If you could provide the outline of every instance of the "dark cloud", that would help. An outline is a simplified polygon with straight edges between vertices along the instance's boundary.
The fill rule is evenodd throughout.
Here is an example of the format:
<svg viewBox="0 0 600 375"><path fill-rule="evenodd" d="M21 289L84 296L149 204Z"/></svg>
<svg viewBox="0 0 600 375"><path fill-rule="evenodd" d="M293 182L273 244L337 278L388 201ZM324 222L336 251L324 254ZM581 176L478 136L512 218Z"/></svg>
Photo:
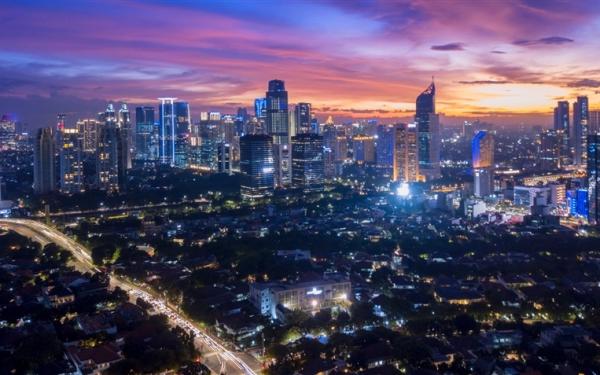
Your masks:
<svg viewBox="0 0 600 375"><path fill-rule="evenodd" d="M435 45L431 46L430 50L441 51L463 51L466 44L458 42L453 42L455 43L451 43L440 45Z"/></svg>
<svg viewBox="0 0 600 375"><path fill-rule="evenodd" d="M507 52L499 50L492 50L494 51L490 51L490 53L497 54L506 54Z"/></svg>
<svg viewBox="0 0 600 375"><path fill-rule="evenodd" d="M557 36L547 37L533 40L523 39L514 41L512 44L520 46L548 45L560 45L574 42L574 40L569 38Z"/></svg>
<svg viewBox="0 0 600 375"><path fill-rule="evenodd" d="M459 81L458 83L462 84L471 85L477 85L496 84L505 84L514 83L510 81L486 80L474 80L472 81Z"/></svg>
<svg viewBox="0 0 600 375"><path fill-rule="evenodd" d="M587 79L583 79L568 83L567 85L568 87L579 88L586 88L584 87L592 88L596 88L600 87L600 80L590 79L585 78Z"/></svg>

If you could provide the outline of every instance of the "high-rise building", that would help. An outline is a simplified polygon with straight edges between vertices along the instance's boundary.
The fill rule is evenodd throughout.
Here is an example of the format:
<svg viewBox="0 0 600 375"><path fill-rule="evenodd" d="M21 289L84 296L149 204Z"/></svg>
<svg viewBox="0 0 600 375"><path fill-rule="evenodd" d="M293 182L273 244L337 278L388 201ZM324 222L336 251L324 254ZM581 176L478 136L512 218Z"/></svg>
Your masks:
<svg viewBox="0 0 600 375"><path fill-rule="evenodd" d="M419 174L418 151L418 134L416 124L401 124L396 126L395 131L393 177L393 181L408 182L415 182L420 180Z"/></svg>
<svg viewBox="0 0 600 375"><path fill-rule="evenodd" d="M124 140L127 144L128 154L127 158L128 168L131 168L131 156L134 155L135 150L134 135L134 131L131 120L131 116L126 103L122 103L118 113L118 125L121 130L122 136L126 139Z"/></svg>
<svg viewBox="0 0 600 375"><path fill-rule="evenodd" d="M16 145L16 140L15 142L16 134L16 126L15 122L10 119L8 115L3 115L0 119L0 151L5 151L14 149Z"/></svg>
<svg viewBox="0 0 600 375"><path fill-rule="evenodd" d="M34 155L34 189L37 194L44 194L56 190L55 163L55 136L54 131L51 127L39 129L35 140Z"/></svg>
<svg viewBox="0 0 600 375"><path fill-rule="evenodd" d="M395 129L395 125L390 124L388 125L379 125L377 128L376 153L376 159L378 167L387 168L392 168L394 163L394 157Z"/></svg>
<svg viewBox="0 0 600 375"><path fill-rule="evenodd" d="M82 138L82 146L83 152L92 154L96 152L98 137L99 126L101 126L98 120L94 119L83 119L77 121L76 127L78 132Z"/></svg>
<svg viewBox="0 0 600 375"><path fill-rule="evenodd" d="M241 194L243 199L257 199L272 195L274 187L274 165L272 137L267 135L247 135L240 138L240 170L242 175Z"/></svg>
<svg viewBox="0 0 600 375"><path fill-rule="evenodd" d="M589 134L596 134L600 132L600 111L589 111L589 123L588 130Z"/></svg>
<svg viewBox="0 0 600 375"><path fill-rule="evenodd" d="M472 159L474 182L474 190L475 196L482 197L492 194L493 189L494 154L494 139L492 134L487 131L483 130L474 135L472 142Z"/></svg>
<svg viewBox="0 0 600 375"><path fill-rule="evenodd" d="M588 100L587 96L579 96L576 102L573 103L573 140L572 138L574 153L574 164L579 165L586 165L587 151L587 141L588 129L589 113Z"/></svg>
<svg viewBox="0 0 600 375"><path fill-rule="evenodd" d="M312 121L311 112L311 103L298 103L295 107L294 112L294 116L296 128L296 134L310 133L314 131L311 130L311 119Z"/></svg>
<svg viewBox="0 0 600 375"><path fill-rule="evenodd" d="M565 165L569 164L571 157L571 152L570 137L571 131L569 113L569 101L558 101L557 105L554 109L554 127L553 127L560 139L560 153L561 157L560 164Z"/></svg>
<svg viewBox="0 0 600 375"><path fill-rule="evenodd" d="M306 133L302 133L292 137L292 183L293 187L302 189L306 192L319 191L323 190L324 178L323 141L323 137L316 134Z"/></svg>
<svg viewBox="0 0 600 375"><path fill-rule="evenodd" d="M165 164L180 168L186 168L188 162L187 158L190 133L190 112L188 103L184 102L178 102L176 98L159 98L159 159L161 164Z"/></svg>
<svg viewBox="0 0 600 375"><path fill-rule="evenodd" d="M96 151L96 184L99 189L108 191L115 192L124 187L126 180L126 171L128 168L128 162L129 150L127 144L127 138L118 124L112 104L110 104L103 116L100 117L104 119L104 125L101 125L98 134L98 143Z"/></svg>
<svg viewBox="0 0 600 375"><path fill-rule="evenodd" d="M219 142L217 149L217 161L218 165L217 170L220 173L225 173L231 175L232 173L232 167L231 148L229 143L223 142Z"/></svg>
<svg viewBox="0 0 600 375"><path fill-rule="evenodd" d="M436 113L435 108L435 96L436 90L433 81L429 87L418 96L416 102L416 106L415 121L417 125L418 135L419 165L419 174L428 180L434 179L440 177L440 167L439 163L440 151L440 140L439 117Z"/></svg>
<svg viewBox="0 0 600 375"><path fill-rule="evenodd" d="M66 194L70 194L79 193L84 191L83 155L82 144L82 137L76 128L63 128L58 133L59 158L60 172L60 191Z"/></svg>
<svg viewBox="0 0 600 375"><path fill-rule="evenodd" d="M60 131L65 128L65 126L66 114L60 113L58 114L57 115L57 123L56 130L59 131Z"/></svg>
<svg viewBox="0 0 600 375"><path fill-rule="evenodd" d="M275 182L276 186L281 187L289 185L291 181L289 135L288 93L285 89L284 81L280 80L271 80L268 84L268 90L266 93L266 127L268 135L273 136L273 150L275 174Z"/></svg>
<svg viewBox="0 0 600 375"><path fill-rule="evenodd" d="M588 213L588 219L591 224L600 224L600 145L600 134L592 134L588 136L587 143L587 155L586 159L587 163L587 177L588 199L589 208Z"/></svg>
<svg viewBox="0 0 600 375"><path fill-rule="evenodd" d="M557 169L561 166L561 153L563 131L561 129L557 130L550 130L549 129L542 131L539 136L538 153L538 160L539 168L544 171L549 171Z"/></svg>
<svg viewBox="0 0 600 375"><path fill-rule="evenodd" d="M155 137L154 131L155 115L155 111L154 107L148 106L145 106L136 108L135 156L135 159L143 161L150 161L155 160L157 156L154 143Z"/></svg>
<svg viewBox="0 0 600 375"><path fill-rule="evenodd" d="M352 138L353 158L354 161L360 163L375 163L375 141L374 137L370 136L362 135L357 135Z"/></svg>

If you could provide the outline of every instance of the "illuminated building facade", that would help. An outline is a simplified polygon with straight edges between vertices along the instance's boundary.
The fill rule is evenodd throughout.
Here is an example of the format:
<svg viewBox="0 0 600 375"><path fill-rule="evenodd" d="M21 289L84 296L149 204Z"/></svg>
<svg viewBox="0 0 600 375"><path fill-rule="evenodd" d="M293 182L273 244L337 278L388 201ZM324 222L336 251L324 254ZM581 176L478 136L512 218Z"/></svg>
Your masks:
<svg viewBox="0 0 600 375"><path fill-rule="evenodd" d="M589 120L589 109L588 98L585 96L579 96L576 102L573 103L573 135L572 139L574 152L574 164L579 165L586 165L587 151L588 122Z"/></svg>
<svg viewBox="0 0 600 375"><path fill-rule="evenodd" d="M588 136L587 143L587 155L586 159L587 163L587 184L589 209L588 214L588 221L593 224L597 224L600 223L600 193L599 189L600 177L600 134L593 134Z"/></svg>
<svg viewBox="0 0 600 375"><path fill-rule="evenodd" d="M252 304L259 310L262 315L268 316L274 319L281 319L284 312L281 307L288 310L299 310L307 312L315 312L321 309L332 308L338 306L348 306L351 293L351 281L342 277L329 277L313 281L293 284L271 283L256 283L250 284L249 299Z"/></svg>
<svg viewBox="0 0 600 375"><path fill-rule="evenodd" d="M417 124L398 124L395 129L394 161L393 170L393 180L403 182L415 182L419 180L418 139Z"/></svg>
<svg viewBox="0 0 600 375"><path fill-rule="evenodd" d="M357 135L352 138L353 161L360 163L375 163L375 138L371 136L361 135Z"/></svg>
<svg viewBox="0 0 600 375"><path fill-rule="evenodd" d="M143 161L151 161L156 160L158 154L157 149L155 129L155 108L150 106L136 107L136 120L135 143L135 159Z"/></svg>
<svg viewBox="0 0 600 375"><path fill-rule="evenodd" d="M474 194L478 197L482 197L490 195L493 191L494 150L494 140L493 136L489 131L481 130L475 134L472 140L472 161L474 181Z"/></svg>
<svg viewBox="0 0 600 375"><path fill-rule="evenodd" d="M76 128L64 128L58 133L60 170L60 191L67 194L79 193L84 191L84 184L82 139L81 135Z"/></svg>
<svg viewBox="0 0 600 375"><path fill-rule="evenodd" d="M395 125L390 124L388 125L379 125L377 128L376 155L377 166L384 168L392 168L394 161Z"/></svg>
<svg viewBox="0 0 600 375"><path fill-rule="evenodd" d="M440 177L440 167L439 163L440 155L440 132L439 117L436 113L435 108L435 98L436 90L433 81L429 87L418 96L416 100L416 104L415 121L417 125L418 139L419 173L427 180L435 179Z"/></svg>
<svg viewBox="0 0 600 375"><path fill-rule="evenodd" d="M240 170L242 175L241 194L243 199L257 199L272 195L274 187L274 167L272 137L265 135L247 135L240 138Z"/></svg>
<svg viewBox="0 0 600 375"><path fill-rule="evenodd" d="M294 118L295 122L296 134L301 134L315 132L311 129L311 119L312 121L311 112L311 103L298 103L294 109Z"/></svg>
<svg viewBox="0 0 600 375"><path fill-rule="evenodd" d="M78 133L79 133L82 139L82 148L83 152L91 154L95 153L96 151L98 140L98 133L100 125L99 121L95 119L83 119L78 121L76 125Z"/></svg>
<svg viewBox="0 0 600 375"><path fill-rule="evenodd" d="M174 167L183 168L187 167L188 163L187 157L188 153L188 146L190 134L190 112L188 103L184 102L176 102L177 98L159 98L159 159L162 164L170 165Z"/></svg>
<svg viewBox="0 0 600 375"><path fill-rule="evenodd" d="M323 140L323 138L316 134L302 133L292 137L292 187L303 189L306 192L320 191L323 190L324 178Z"/></svg>

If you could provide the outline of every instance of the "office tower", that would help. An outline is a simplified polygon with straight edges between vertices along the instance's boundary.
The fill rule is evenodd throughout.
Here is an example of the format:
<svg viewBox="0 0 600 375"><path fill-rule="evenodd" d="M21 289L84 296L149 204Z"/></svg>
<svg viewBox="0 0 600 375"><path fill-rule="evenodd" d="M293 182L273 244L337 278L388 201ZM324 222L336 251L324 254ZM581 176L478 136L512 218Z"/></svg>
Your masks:
<svg viewBox="0 0 600 375"><path fill-rule="evenodd" d="M39 129L35 140L34 153L34 189L37 194L44 194L56 190L55 165L55 136L54 131L51 127Z"/></svg>
<svg viewBox="0 0 600 375"><path fill-rule="evenodd" d="M335 177L336 173L336 158L335 152L337 140L337 132L335 126L332 124L325 124L323 131L324 167L324 174L325 178L329 179Z"/></svg>
<svg viewBox="0 0 600 375"><path fill-rule="evenodd" d="M315 132L311 128L311 119L312 121L311 112L311 103L298 103L295 107L294 111L294 115L296 128L296 134L301 134Z"/></svg>
<svg viewBox="0 0 600 375"><path fill-rule="evenodd" d="M99 189L111 192L115 192L124 187L126 180L126 171L128 168L128 157L129 153L126 135L119 126L112 104L109 104L108 108L101 117L105 121L98 131L98 142L96 152L96 184Z"/></svg>
<svg viewBox="0 0 600 375"><path fill-rule="evenodd" d="M15 122L10 119L8 115L3 115L0 119L0 151L5 151L14 149L16 145L15 136L16 138L16 126Z"/></svg>
<svg viewBox="0 0 600 375"><path fill-rule="evenodd" d="M84 191L84 185L82 137L77 128L63 128L58 134L59 159L60 171L60 191L67 194L79 193Z"/></svg>
<svg viewBox="0 0 600 375"><path fill-rule="evenodd" d="M154 107L148 106L136 107L135 154L135 159L143 161L150 161L154 160L156 156L154 148L154 134L155 112Z"/></svg>
<svg viewBox="0 0 600 375"><path fill-rule="evenodd" d="M395 130L395 126L391 124L387 125L379 125L377 128L376 155L377 166L383 168L392 168L394 163L394 156Z"/></svg>
<svg viewBox="0 0 600 375"><path fill-rule="evenodd" d="M494 139L492 134L487 131L483 130L474 135L472 142L472 161L474 180L474 190L475 196L482 197L490 195L493 190L494 151Z"/></svg>
<svg viewBox="0 0 600 375"><path fill-rule="evenodd" d="M556 130L547 130L542 131L539 136L538 153L538 160L539 168L544 171L549 171L557 169L561 166L561 152L563 132L562 129Z"/></svg>
<svg viewBox="0 0 600 375"><path fill-rule="evenodd" d="M217 165L218 163L217 171L220 173L225 173L231 175L232 173L232 167L231 148L229 143L223 142L219 142L217 149Z"/></svg>
<svg viewBox="0 0 600 375"><path fill-rule="evenodd" d="M592 224L600 224L600 193L599 189L600 185L600 134L592 134L588 136L587 143L587 155L586 159L587 165L587 176L588 202L589 206L588 215L588 221Z"/></svg>
<svg viewBox="0 0 600 375"><path fill-rule="evenodd" d="M254 107L255 117L261 121L265 121L267 113L267 99L265 98L258 98L256 99L255 100Z"/></svg>
<svg viewBox="0 0 600 375"><path fill-rule="evenodd" d="M371 163L375 162L375 141L374 137L370 136L362 135L358 135L352 138L353 156L353 161L360 163Z"/></svg>
<svg viewBox="0 0 600 375"><path fill-rule="evenodd" d="M321 127L316 117L313 117L311 120L310 125L311 123L311 132L314 134L321 134Z"/></svg>
<svg viewBox="0 0 600 375"><path fill-rule="evenodd" d="M132 125L130 115L130 113L126 104L122 103L118 113L117 121L117 125L120 130L120 136L123 137L122 142L127 154L124 155L126 165L129 170L132 166L131 158L134 154L133 133Z"/></svg>
<svg viewBox="0 0 600 375"><path fill-rule="evenodd" d="M600 111L589 111L589 118L588 133L591 134L596 134L600 132Z"/></svg>
<svg viewBox="0 0 600 375"><path fill-rule="evenodd" d="M78 132L82 138L82 148L83 152L88 153L95 153L97 146L97 140L98 132L100 124L97 119L82 119L77 121L76 126Z"/></svg>
<svg viewBox="0 0 600 375"><path fill-rule="evenodd" d="M553 128L557 133L560 139L560 154L561 156L560 165L566 165L570 163L571 157L570 134L571 132L569 114L569 105L568 101L558 101L557 105L554 109L554 126Z"/></svg>
<svg viewBox="0 0 600 375"><path fill-rule="evenodd" d="M302 189L306 192L323 191L324 177L323 142L323 137L316 134L302 133L292 137L292 183L293 187Z"/></svg>
<svg viewBox="0 0 600 375"><path fill-rule="evenodd" d="M273 137L273 150L275 174L275 182L276 186L281 187L289 185L291 176L290 163L289 132L288 95L284 82L280 80L271 80L268 84L268 90L266 93L266 124L267 134Z"/></svg>
<svg viewBox="0 0 600 375"><path fill-rule="evenodd" d="M473 135L473 123L469 121L465 121L463 122L462 131L462 137L466 139L470 143Z"/></svg>
<svg viewBox="0 0 600 375"><path fill-rule="evenodd" d="M579 165L586 165L587 149L588 122L589 118L588 98L585 96L579 96L576 102L573 103L573 137L572 141L574 152L574 164Z"/></svg>
<svg viewBox="0 0 600 375"><path fill-rule="evenodd" d="M247 135L240 138L240 147L241 151L240 158L240 170L242 175L241 190L242 199L257 199L272 195L274 187L274 165L272 137L267 135Z"/></svg>
<svg viewBox="0 0 600 375"><path fill-rule="evenodd" d="M393 180L403 182L414 182L420 180L419 173L418 150L418 134L416 124L400 124L395 127L395 131L393 175Z"/></svg>
<svg viewBox="0 0 600 375"><path fill-rule="evenodd" d="M439 158L440 152L439 117L435 111L435 84L432 82L429 87L418 96L416 102L416 106L415 121L417 125L418 135L419 163L419 173L427 180L435 179L440 177L440 171Z"/></svg>
<svg viewBox="0 0 600 375"><path fill-rule="evenodd" d="M176 102L177 98L159 98L159 159L162 164L166 164L174 167L183 168L187 167L187 159L190 131L190 112L188 103L184 102Z"/></svg>
<svg viewBox="0 0 600 375"><path fill-rule="evenodd" d="M57 123L56 130L59 131L60 131L65 128L65 124L66 114L60 113L58 114L57 115Z"/></svg>

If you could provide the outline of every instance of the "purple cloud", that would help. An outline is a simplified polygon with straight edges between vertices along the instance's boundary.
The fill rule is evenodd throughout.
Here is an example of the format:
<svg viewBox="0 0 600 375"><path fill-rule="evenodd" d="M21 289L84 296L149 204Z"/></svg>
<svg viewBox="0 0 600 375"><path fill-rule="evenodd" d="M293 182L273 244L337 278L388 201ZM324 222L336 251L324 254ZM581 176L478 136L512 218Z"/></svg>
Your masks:
<svg viewBox="0 0 600 375"><path fill-rule="evenodd" d="M440 45L435 45L431 46L430 50L441 51L463 51L466 44L458 42L453 42L455 43L451 43Z"/></svg>
<svg viewBox="0 0 600 375"><path fill-rule="evenodd" d="M560 45L574 42L574 40L569 38L557 36L550 36L552 37L547 37L534 40L523 39L514 41L512 44L520 46L524 46L547 45Z"/></svg>
<svg viewBox="0 0 600 375"><path fill-rule="evenodd" d="M568 83L567 85L568 87L579 88L596 88L600 87L600 81L598 80L593 79L589 79L585 78L587 79L583 79Z"/></svg>

